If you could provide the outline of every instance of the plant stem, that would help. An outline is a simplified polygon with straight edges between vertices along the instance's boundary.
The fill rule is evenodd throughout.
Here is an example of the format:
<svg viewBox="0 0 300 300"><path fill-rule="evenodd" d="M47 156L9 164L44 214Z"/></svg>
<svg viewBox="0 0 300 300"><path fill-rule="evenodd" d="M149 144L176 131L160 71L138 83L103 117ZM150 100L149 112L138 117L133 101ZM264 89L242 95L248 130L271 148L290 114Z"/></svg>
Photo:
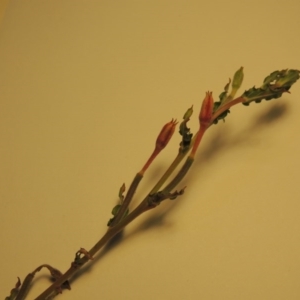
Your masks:
<svg viewBox="0 0 300 300"><path fill-rule="evenodd" d="M229 102L227 102L220 106L217 111L213 114L211 124L212 124L215 119L227 110L232 106L245 101L245 98L243 97L239 97Z"/></svg>
<svg viewBox="0 0 300 300"><path fill-rule="evenodd" d="M157 183L153 188L150 193L150 195L156 193L166 181L174 171L176 168L180 163L183 159L185 157L186 153L180 153L180 151L172 163L160 179Z"/></svg>
<svg viewBox="0 0 300 300"><path fill-rule="evenodd" d="M118 233L126 226L130 223L136 218L144 212L150 209L154 208L154 206L149 206L148 201L148 197L146 197L130 214L113 227L110 227L100 240L88 251L91 258L111 239ZM64 282L68 280L85 264L89 261L89 258L86 256L81 257L76 263L72 263L70 268L59 278L57 280L34 300L44 300L57 290Z"/></svg>
<svg viewBox="0 0 300 300"><path fill-rule="evenodd" d="M143 176L139 173L137 173L130 187L122 206L123 210L118 214L118 222L114 222L115 225L110 227L100 240L88 251L90 257L92 257L111 239L125 227L144 212L155 207L156 206L150 206L148 202L148 196L127 216L122 219L123 211L125 212L130 202L139 183ZM71 278L82 266L88 262L90 258L86 256L84 256L74 263L74 261L68 270L40 295L34 300L44 300L57 290L63 283ZM194 162L194 158L190 155L178 173L168 185L163 189L162 193L170 193L184 177ZM183 153L179 152L175 159L167 170L151 191L149 195L156 193L170 176L188 152ZM239 97L226 103L218 109L212 117L212 122L225 111L235 104L246 101L244 97ZM205 130L201 130L198 133L199 144L203 135L207 128Z"/></svg>
<svg viewBox="0 0 300 300"><path fill-rule="evenodd" d="M130 203L139 184L143 177L144 176L139 173L137 173L131 184L124 200L122 203L120 208L117 214L110 225L110 227L112 227L119 223L122 218L123 218L128 207Z"/></svg>
<svg viewBox="0 0 300 300"><path fill-rule="evenodd" d="M30 285L31 284L35 274L29 273L25 278L23 282L20 290L15 300L21 300L25 299L25 297L29 289Z"/></svg>
<svg viewBox="0 0 300 300"><path fill-rule="evenodd" d="M188 157L186 161L183 165L179 172L177 174L168 185L164 188L162 192L165 194L170 193L184 177L190 168L194 161L194 159L190 157Z"/></svg>

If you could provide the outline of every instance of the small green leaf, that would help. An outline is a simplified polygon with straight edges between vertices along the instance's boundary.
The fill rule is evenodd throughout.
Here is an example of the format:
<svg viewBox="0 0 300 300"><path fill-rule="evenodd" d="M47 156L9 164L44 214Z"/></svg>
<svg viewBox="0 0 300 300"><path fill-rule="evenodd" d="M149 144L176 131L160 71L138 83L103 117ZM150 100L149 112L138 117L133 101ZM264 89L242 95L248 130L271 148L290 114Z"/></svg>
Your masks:
<svg viewBox="0 0 300 300"><path fill-rule="evenodd" d="M232 89L235 93L241 86L243 81L244 75L243 71L243 67L242 67L236 71L233 78L232 85Z"/></svg>
<svg viewBox="0 0 300 300"><path fill-rule="evenodd" d="M219 120L223 120L225 123L225 118L230 112L229 108L228 110L225 111L216 118L213 122L215 124L217 124ZM214 102L214 108L213 113L215 113L217 111L221 104L221 101L216 101L218 102Z"/></svg>
<svg viewBox="0 0 300 300"><path fill-rule="evenodd" d="M187 123L190 119L191 116L193 112L193 106L191 106L186 112L183 117L183 121L181 123L179 127L179 132L182 137L182 141L180 142L180 146L179 151L182 153L188 151L190 145L192 140L193 135L190 131L190 128L187 127Z"/></svg>
<svg viewBox="0 0 300 300"><path fill-rule="evenodd" d="M191 106L185 113L183 117L184 120L190 119L191 115L192 117L193 111L193 106Z"/></svg>
<svg viewBox="0 0 300 300"><path fill-rule="evenodd" d="M264 89L277 78L279 73L281 72L279 71L275 71L273 72L268 76L265 78L263 84L261 88Z"/></svg>
<svg viewBox="0 0 300 300"><path fill-rule="evenodd" d="M224 90L225 91L221 93L219 97L222 105L233 100L238 90L241 86L243 81L244 75L243 71L243 67L241 67L235 72L231 85L231 92L228 96L228 89L231 81L225 86Z"/></svg>
<svg viewBox="0 0 300 300"><path fill-rule="evenodd" d="M118 205L117 205L113 208L111 213L112 213L113 216L115 216L118 212L121 206L119 203Z"/></svg>
<svg viewBox="0 0 300 300"><path fill-rule="evenodd" d="M126 189L125 184L124 182L123 184L120 188L119 191L119 195L120 203L122 203L124 199L124 195L123 195Z"/></svg>
<svg viewBox="0 0 300 300"><path fill-rule="evenodd" d="M291 69L289 70L284 70L280 72L278 80L275 82L275 86L278 88L283 88L284 86L287 90L299 79L300 73L300 71L299 70L295 70Z"/></svg>
<svg viewBox="0 0 300 300"><path fill-rule="evenodd" d="M231 79L229 79L229 82L225 85L224 90L219 96L220 102L222 103L227 97L228 90L231 82Z"/></svg>
<svg viewBox="0 0 300 300"><path fill-rule="evenodd" d="M112 212L111 212L114 217L109 220L107 224L107 226L110 226L114 220L121 207L121 204L119 204L115 206L112 210ZM128 215L129 211L129 209L127 209L124 214L122 218L126 217Z"/></svg>

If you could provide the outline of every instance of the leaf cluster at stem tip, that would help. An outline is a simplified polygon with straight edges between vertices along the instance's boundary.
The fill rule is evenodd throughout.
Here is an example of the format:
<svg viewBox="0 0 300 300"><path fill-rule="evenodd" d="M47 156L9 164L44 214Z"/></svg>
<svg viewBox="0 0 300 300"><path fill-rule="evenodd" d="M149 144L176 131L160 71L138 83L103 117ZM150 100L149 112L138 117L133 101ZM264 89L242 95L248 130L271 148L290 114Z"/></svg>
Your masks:
<svg viewBox="0 0 300 300"><path fill-rule="evenodd" d="M243 80L243 68L241 67L235 74L232 83L231 80L225 85L224 90L219 96L219 101L214 103L214 111L215 117L212 123L217 124L219 120L224 120L230 112L229 108L234 105L240 103L247 106L252 102L259 103L263 100L267 100L276 99L282 96L283 93L288 92L293 84L299 79L300 75L300 71L295 69L286 69L279 71L275 71L265 78L262 85L259 88L253 87L247 90L240 96L234 99L234 97L241 84ZM231 92L228 96L228 91L230 86L230 82L231 84Z"/></svg>
<svg viewBox="0 0 300 300"><path fill-rule="evenodd" d="M262 86L258 88L254 87L248 90L246 90L242 96L246 100L242 102L244 105L248 105L252 102L260 103L263 99L268 100L275 99L281 97L284 92L288 92L293 84L299 79L300 74L300 70L290 69L284 69L286 70L276 71L272 73L264 79Z"/></svg>

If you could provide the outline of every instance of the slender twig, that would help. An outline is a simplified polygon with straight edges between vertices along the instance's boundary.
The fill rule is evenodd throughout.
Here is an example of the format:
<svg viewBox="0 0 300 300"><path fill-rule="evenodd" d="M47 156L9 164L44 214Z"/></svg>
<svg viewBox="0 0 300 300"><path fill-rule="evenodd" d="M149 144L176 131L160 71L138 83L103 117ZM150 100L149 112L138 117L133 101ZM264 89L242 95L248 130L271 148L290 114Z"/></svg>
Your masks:
<svg viewBox="0 0 300 300"><path fill-rule="evenodd" d="M118 224L113 227L110 227L104 235L88 252L91 257L92 257L110 240L125 227L140 215L144 212L155 207L150 207L147 201L146 197L128 216L121 220ZM68 280L84 265L88 262L90 258L86 256L84 256L76 262L72 262L71 267L47 289L34 300L44 300L57 290L64 282Z"/></svg>

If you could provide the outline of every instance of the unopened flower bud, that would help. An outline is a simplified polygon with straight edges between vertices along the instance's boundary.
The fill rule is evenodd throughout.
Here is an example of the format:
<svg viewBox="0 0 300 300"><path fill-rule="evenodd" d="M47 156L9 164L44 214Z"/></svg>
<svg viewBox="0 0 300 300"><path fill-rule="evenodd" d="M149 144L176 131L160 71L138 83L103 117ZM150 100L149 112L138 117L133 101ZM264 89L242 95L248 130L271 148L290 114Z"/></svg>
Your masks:
<svg viewBox="0 0 300 300"><path fill-rule="evenodd" d="M243 71L243 67L240 68L240 69L235 72L232 83L232 89L236 91L241 87L243 80L244 76Z"/></svg>
<svg viewBox="0 0 300 300"><path fill-rule="evenodd" d="M156 142L156 150L158 150L160 151L165 148L172 136L175 130L176 125L177 123L176 119L174 120L172 119L169 123L165 124L158 136Z"/></svg>
<svg viewBox="0 0 300 300"><path fill-rule="evenodd" d="M166 146L174 133L177 122L178 121L172 119L169 123L165 124L158 136L156 142L155 149L142 169L139 173L142 177L144 173L148 168L155 158Z"/></svg>
<svg viewBox="0 0 300 300"><path fill-rule="evenodd" d="M214 101L212 96L212 92L206 92L206 96L203 101L202 104L201 110L199 116L200 125L202 126L206 126L206 127L210 125L212 117L214 105Z"/></svg>

